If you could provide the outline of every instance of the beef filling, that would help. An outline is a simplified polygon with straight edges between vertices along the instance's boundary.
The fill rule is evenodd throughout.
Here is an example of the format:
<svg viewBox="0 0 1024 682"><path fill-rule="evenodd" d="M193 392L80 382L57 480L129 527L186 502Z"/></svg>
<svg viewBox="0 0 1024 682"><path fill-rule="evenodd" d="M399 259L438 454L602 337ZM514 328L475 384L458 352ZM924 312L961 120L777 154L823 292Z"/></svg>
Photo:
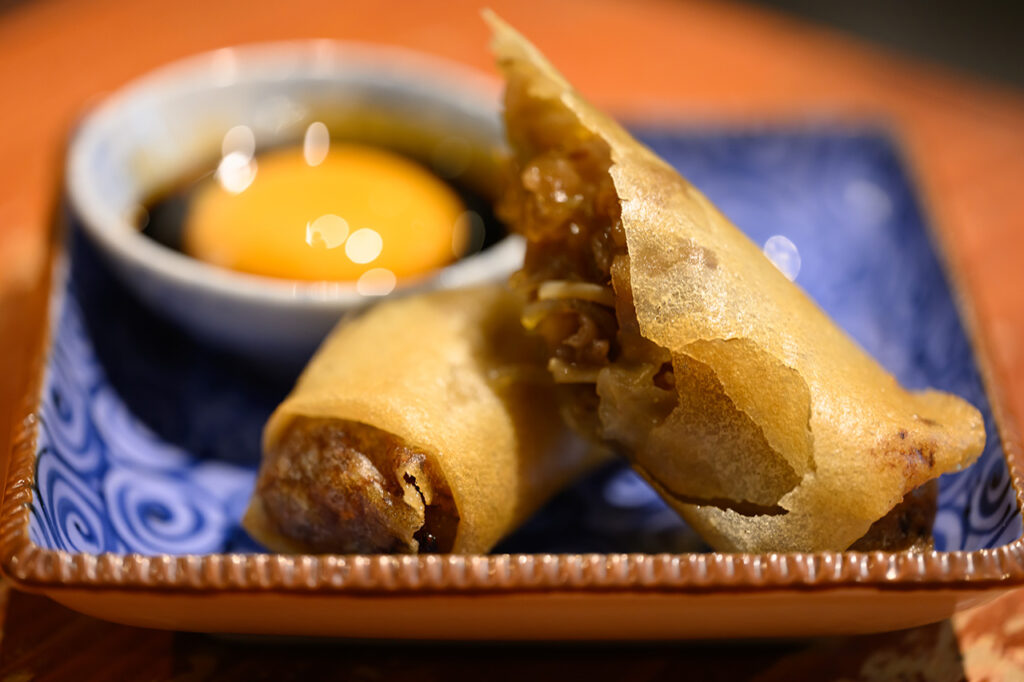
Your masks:
<svg viewBox="0 0 1024 682"><path fill-rule="evenodd" d="M873 524L866 535L852 545L849 549L857 551L924 551L933 549L932 529L937 510L939 483L934 479L909 492L901 502L884 517Z"/></svg>
<svg viewBox="0 0 1024 682"><path fill-rule="evenodd" d="M508 184L497 214L528 241L523 268L513 278L513 286L528 295L523 323L544 338L549 354L549 368L556 381L565 384L567 416L576 428L595 437L601 435L596 416L597 398L594 382L600 369L614 362L647 363L664 369L658 373L657 386L672 391L671 364L666 364L665 352L640 337L628 287L628 256L621 221L621 208L609 171L611 165L610 150L605 142L586 132L561 106L530 97L515 80L506 92L506 118L517 122L508 126L517 155L511 160Z"/></svg>
<svg viewBox="0 0 1024 682"><path fill-rule="evenodd" d="M335 419L299 418L293 421L274 448L266 453L257 485L266 513L281 534L313 553L378 553L447 552L453 547L459 517L446 481L432 468L430 459L395 436L365 424Z"/></svg>

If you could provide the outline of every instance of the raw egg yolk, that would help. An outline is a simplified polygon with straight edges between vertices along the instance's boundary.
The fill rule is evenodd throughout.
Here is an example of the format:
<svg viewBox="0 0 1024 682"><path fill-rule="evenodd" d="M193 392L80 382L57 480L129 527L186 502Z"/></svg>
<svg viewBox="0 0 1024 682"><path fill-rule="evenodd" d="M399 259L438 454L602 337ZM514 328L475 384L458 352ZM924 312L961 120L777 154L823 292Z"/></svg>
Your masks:
<svg viewBox="0 0 1024 682"><path fill-rule="evenodd" d="M183 225L183 251L197 259L239 271L288 279L362 282L363 276L385 280L422 275L455 259L466 242L464 206L451 187L412 160L378 148L352 144L334 145L312 165L299 147L277 150L251 158L225 156L216 173L197 190Z"/></svg>

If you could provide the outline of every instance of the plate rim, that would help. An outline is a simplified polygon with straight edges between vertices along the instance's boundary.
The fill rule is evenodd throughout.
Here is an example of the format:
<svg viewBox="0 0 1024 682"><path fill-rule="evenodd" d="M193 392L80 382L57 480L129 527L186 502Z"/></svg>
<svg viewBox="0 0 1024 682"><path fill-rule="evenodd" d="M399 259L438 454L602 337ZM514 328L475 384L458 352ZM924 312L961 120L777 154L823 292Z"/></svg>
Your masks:
<svg viewBox="0 0 1024 682"><path fill-rule="evenodd" d="M305 593L323 591L350 594L454 594L559 591L607 592L632 591L685 593L814 590L857 587L888 590L955 590L1004 589L1024 583L1024 536L1000 547L973 551L740 553L421 555L307 555L223 553L201 555L78 553L40 547L32 542L28 533L35 475L39 401L50 341L49 315L44 318L44 341L33 356L30 385L24 391L12 433L0 520L0 571L18 587L37 590L62 589L265 592ZM973 334L973 321L964 318L993 412L1021 515L1024 457L1000 389L990 381L990 359Z"/></svg>
<svg viewBox="0 0 1024 682"><path fill-rule="evenodd" d="M41 340L29 362L29 381L15 403L0 510L0 571L17 587L36 591L72 589L219 592L331 593L372 595L397 594L510 594L526 592L615 592L630 591L684 593L790 591L817 591L838 588L932 591L1004 590L1024 584L1024 535L997 548L962 551L732 553L421 555L306 555L222 553L201 555L74 553L37 546L28 535L35 479L38 412L52 333L56 263L66 256L67 236L50 230L46 263L40 275L45 304L37 329L25 330ZM994 364L991 340L982 334L978 312L964 285L965 279L930 211L921 201L926 234L947 277L953 301L967 337L990 405L1017 503L1017 516L1024 515L1024 447ZM912 182L915 169L890 131L888 136Z"/></svg>

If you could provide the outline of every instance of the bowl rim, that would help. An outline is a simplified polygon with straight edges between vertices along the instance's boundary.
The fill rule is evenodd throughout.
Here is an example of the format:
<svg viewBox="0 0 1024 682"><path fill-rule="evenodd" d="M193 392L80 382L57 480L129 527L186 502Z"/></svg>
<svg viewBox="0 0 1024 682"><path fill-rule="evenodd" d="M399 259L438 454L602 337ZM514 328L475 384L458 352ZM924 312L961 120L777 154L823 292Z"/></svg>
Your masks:
<svg viewBox="0 0 1024 682"><path fill-rule="evenodd" d="M292 280L236 271L205 263L150 240L101 198L89 162L109 131L109 123L133 102L149 97L169 97L182 92L201 90L238 82L275 82L301 75L329 79L332 74L352 70L428 80L454 102L482 115L494 111L497 124L500 84L496 78L465 65L398 46L328 39L257 42L211 50L170 62L125 83L83 116L69 140L65 165L65 188L68 212L76 217L87 236L120 262L151 273L181 289L201 289L238 303L323 310L345 309L366 304L366 297L358 293L354 282ZM444 287L448 282L464 283L481 279L476 273L487 273L521 255L522 245L514 238L505 237L489 247L426 275L399 282L393 292L397 294L437 283Z"/></svg>

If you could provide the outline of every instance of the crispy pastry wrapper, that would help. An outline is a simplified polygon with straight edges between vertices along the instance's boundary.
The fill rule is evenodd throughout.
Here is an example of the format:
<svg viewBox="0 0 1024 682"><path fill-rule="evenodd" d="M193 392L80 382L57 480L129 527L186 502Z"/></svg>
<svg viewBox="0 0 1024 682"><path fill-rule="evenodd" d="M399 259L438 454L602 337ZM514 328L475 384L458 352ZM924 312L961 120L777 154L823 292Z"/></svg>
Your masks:
<svg viewBox="0 0 1024 682"><path fill-rule="evenodd" d="M611 163L609 172L621 204L621 220L628 250L628 277L613 278L620 326L631 299L640 334L670 354L678 400L673 412L638 429L646 396L651 390L651 368L611 364L601 369L596 382L603 435L624 446L635 467L708 542L723 551L787 551L844 550L921 483L970 464L984 448L985 434L980 412L960 398L933 390L907 392L828 318L799 287L790 281L690 183L606 115L587 103L529 42L491 13L484 14L493 31L493 50L507 79L524 85L529 96L570 112L579 123L579 135L594 135L609 146ZM506 120L512 145L529 136L518 128L526 122Z"/></svg>
<svg viewBox="0 0 1024 682"><path fill-rule="evenodd" d="M607 456L568 431L560 418L553 384L543 368L543 350L520 326L521 300L505 287L495 286L431 293L383 303L353 321L340 324L324 342L287 398L272 415L264 430L264 463L244 526L272 550L295 552L486 552L535 511L549 496ZM436 536L426 543L422 531L432 523Z"/></svg>

